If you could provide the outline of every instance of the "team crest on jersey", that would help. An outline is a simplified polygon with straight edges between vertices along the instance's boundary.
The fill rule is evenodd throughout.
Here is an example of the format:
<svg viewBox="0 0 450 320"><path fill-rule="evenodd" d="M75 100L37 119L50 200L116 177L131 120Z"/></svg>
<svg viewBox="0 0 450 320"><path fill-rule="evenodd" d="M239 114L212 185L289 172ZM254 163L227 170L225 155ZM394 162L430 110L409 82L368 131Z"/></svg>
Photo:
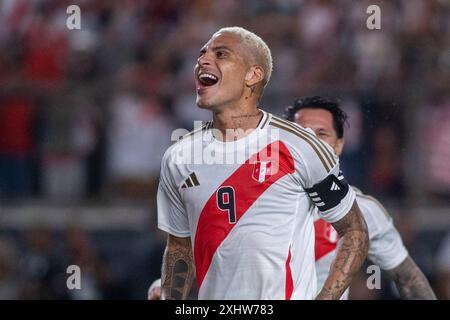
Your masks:
<svg viewBox="0 0 450 320"><path fill-rule="evenodd" d="M337 232L331 224L330 223L327 227L325 234L325 235L330 242L335 243L338 241L338 234Z"/></svg>
<svg viewBox="0 0 450 320"><path fill-rule="evenodd" d="M252 178L261 183L268 179L273 173L274 175L272 163L271 161L256 161L253 165L253 169Z"/></svg>
<svg viewBox="0 0 450 320"><path fill-rule="evenodd" d="M331 224L322 219L318 219L314 224L316 236L316 239L320 238L329 242L330 243L337 243L339 237L337 232Z"/></svg>

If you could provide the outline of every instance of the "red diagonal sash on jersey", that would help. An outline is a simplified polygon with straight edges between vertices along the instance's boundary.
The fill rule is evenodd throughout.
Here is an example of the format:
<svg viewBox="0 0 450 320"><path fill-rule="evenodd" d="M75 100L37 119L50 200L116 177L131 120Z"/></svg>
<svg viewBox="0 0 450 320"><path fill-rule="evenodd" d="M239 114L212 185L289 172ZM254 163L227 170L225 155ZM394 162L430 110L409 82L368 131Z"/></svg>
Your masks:
<svg viewBox="0 0 450 320"><path fill-rule="evenodd" d="M198 288L200 288L204 278L209 268L213 256L217 249L240 219L263 193L274 183L287 174L294 172L294 162L291 154L285 145L280 141L276 141L267 146L251 157L234 172L230 177L226 179L210 197L206 203L200 215L197 227L194 246L194 253ZM224 186L230 186L235 190L236 219L235 223L230 223L228 215L218 208L216 195L217 191ZM272 163L271 167L276 169L271 171L273 174L262 182L256 181L252 177L254 166L257 161L266 161L268 155Z"/></svg>
<svg viewBox="0 0 450 320"><path fill-rule="evenodd" d="M338 240L338 235L336 231L331 224L322 219L318 219L320 220L315 221L314 225L315 231L315 259L316 261L330 252L336 249Z"/></svg>
<svg viewBox="0 0 450 320"><path fill-rule="evenodd" d="M289 248L288 257L286 261L285 267L286 269L286 277L285 294L285 298L286 300L290 300L293 292L293 283L292 272L290 267L291 255L291 245Z"/></svg>

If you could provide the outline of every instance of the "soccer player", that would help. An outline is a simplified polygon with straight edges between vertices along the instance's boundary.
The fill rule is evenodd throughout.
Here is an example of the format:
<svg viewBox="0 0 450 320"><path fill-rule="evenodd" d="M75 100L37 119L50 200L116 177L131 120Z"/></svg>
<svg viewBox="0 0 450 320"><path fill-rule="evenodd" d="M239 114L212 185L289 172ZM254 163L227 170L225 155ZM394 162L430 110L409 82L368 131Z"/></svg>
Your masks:
<svg viewBox="0 0 450 320"><path fill-rule="evenodd" d="M218 30L200 51L194 71L197 94L197 106L212 111L212 121L173 144L163 156L157 200L158 206L158 227L169 234L163 259L161 293L161 299L182 299L186 297L195 274L200 299L339 299L349 285L354 275L360 268L367 254L368 242L367 227L355 199L355 192L349 186L340 172L338 159L331 148L311 131L261 110L258 104L271 75L272 61L270 50L260 37L240 27L231 27ZM313 213L316 206L320 217L332 224L339 235L340 241L329 275L321 291L317 295L314 254L314 222Z"/></svg>
<svg viewBox="0 0 450 320"><path fill-rule="evenodd" d="M360 190L353 187L356 192L357 202L368 226L369 238L368 258L374 263L384 269L395 283L402 299L436 299L435 295L426 278L410 256L404 246L400 236L393 223L392 219L380 202L374 198L363 194ZM337 156L341 155L344 145L344 126L347 116L337 102L315 96L301 98L296 100L293 107L288 107L286 111L287 119L295 122L304 127L311 128L317 136L332 146ZM336 254L338 236L332 225L322 219L316 213L315 218L316 247L315 245L316 269L319 288L324 283ZM349 290L342 296L346 298Z"/></svg>

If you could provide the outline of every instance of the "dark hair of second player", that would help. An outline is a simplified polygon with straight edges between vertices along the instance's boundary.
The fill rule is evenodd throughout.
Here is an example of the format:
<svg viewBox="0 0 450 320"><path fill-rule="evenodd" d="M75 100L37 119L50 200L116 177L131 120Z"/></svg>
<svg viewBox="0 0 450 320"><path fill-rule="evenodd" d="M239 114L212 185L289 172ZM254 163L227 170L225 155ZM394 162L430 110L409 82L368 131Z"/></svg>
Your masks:
<svg viewBox="0 0 450 320"><path fill-rule="evenodd" d="M348 116L340 107L338 102L330 99L319 97L321 96L308 96L296 99L293 106L288 106L285 111L285 118L291 121L295 121L295 115L299 110L308 108L311 109L323 109L328 111L332 114L333 118L333 125L339 139L343 137L344 133L344 125L347 121Z"/></svg>

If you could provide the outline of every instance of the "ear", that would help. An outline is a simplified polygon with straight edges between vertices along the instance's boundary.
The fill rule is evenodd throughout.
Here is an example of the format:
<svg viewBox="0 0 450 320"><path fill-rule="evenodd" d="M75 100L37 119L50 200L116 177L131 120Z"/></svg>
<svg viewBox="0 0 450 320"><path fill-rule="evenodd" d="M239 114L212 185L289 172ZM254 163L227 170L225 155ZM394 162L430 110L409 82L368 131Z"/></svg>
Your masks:
<svg viewBox="0 0 450 320"><path fill-rule="evenodd" d="M337 156L340 156L342 154L343 148L345 143L344 138L339 138L341 139L338 139L334 148L334 150Z"/></svg>
<svg viewBox="0 0 450 320"><path fill-rule="evenodd" d="M263 81L264 77L264 72L262 68L258 66L252 66L248 72L246 74L245 78L245 82L248 87L251 87L258 83Z"/></svg>

